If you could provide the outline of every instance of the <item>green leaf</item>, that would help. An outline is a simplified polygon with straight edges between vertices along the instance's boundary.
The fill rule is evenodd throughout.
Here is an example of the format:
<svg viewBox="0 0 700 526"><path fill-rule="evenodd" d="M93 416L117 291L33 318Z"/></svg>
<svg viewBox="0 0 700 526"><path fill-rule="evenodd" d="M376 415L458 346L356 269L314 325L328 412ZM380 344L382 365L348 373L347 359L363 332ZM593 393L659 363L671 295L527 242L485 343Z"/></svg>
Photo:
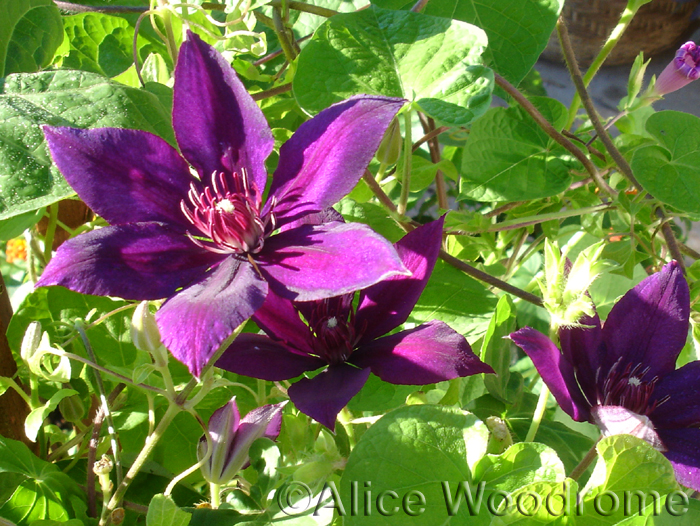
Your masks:
<svg viewBox="0 0 700 526"><path fill-rule="evenodd" d="M480 283L445 262L438 260L427 285L407 321L417 325L436 319L444 322L471 341L476 340L485 333L489 325L491 316L497 305L497 298Z"/></svg>
<svg viewBox="0 0 700 526"><path fill-rule="evenodd" d="M97 74L75 71L62 71L9 75L0 86L0 220L38 209L73 195L73 191L51 162L40 125L69 126L85 128L98 127L117 127L139 129L154 133L174 144L169 112L155 95L146 91L126 87Z"/></svg>
<svg viewBox="0 0 700 526"><path fill-rule="evenodd" d="M15 352L19 352L21 341L28 326L31 321L40 321L43 330L48 332L52 344L60 344L74 333L65 326L72 327L76 319L85 319L92 310L92 321L118 308L126 306L128 302L102 297L80 294L61 287L47 287L37 289L28 295L12 318L7 333L8 341ZM113 369L131 375L131 368L139 356L141 360L151 360L145 353L139 353L131 342L130 329L131 309L110 316L100 324L85 331L100 363ZM74 351L86 357L86 355L79 338L74 340Z"/></svg>
<svg viewBox="0 0 700 526"><path fill-rule="evenodd" d="M486 333L482 347L481 356L482 361L491 365L496 373L495 375L485 375L484 384L489 393L506 402L506 390L510 376L510 369L512 354L512 341L504 338L516 330L516 316L515 307L509 296L505 295L500 298L497 306Z"/></svg>
<svg viewBox="0 0 700 526"><path fill-rule="evenodd" d="M65 522L76 516L78 510L85 510L84 492L69 476L61 472L57 466L37 458L23 443L0 436L0 485L3 489L2 493L4 502L0 502L0 517L11 521L20 526L25 526L36 520L53 520ZM13 485L8 494L4 491L5 481L10 481Z"/></svg>
<svg viewBox="0 0 700 526"><path fill-rule="evenodd" d="M518 201L538 199L555 195L567 189L573 179L569 172L575 162L557 143L547 135L521 107L499 108L491 109L473 126L462 156L462 171L461 198L482 201ZM561 128L565 124L567 110L564 105L553 99L533 96L532 101L555 128Z"/></svg>
<svg viewBox="0 0 700 526"><path fill-rule="evenodd" d="M478 462L474 470L474 479L480 482L486 482L488 488L498 489L510 492L531 483L544 481L553 482L562 482L565 478L564 466L554 450L543 444L539 443L528 442L514 444L500 455L487 455Z"/></svg>
<svg viewBox="0 0 700 526"><path fill-rule="evenodd" d="M378 233L392 242L395 242L402 238L405 234L404 230L399 227L395 221L388 216L386 210L377 204L369 203L358 203L348 198L343 198L334 208L349 222L357 222L366 224Z"/></svg>
<svg viewBox="0 0 700 526"><path fill-rule="evenodd" d="M683 112L673 111L664 111L653 114L647 121L646 129L660 144L636 149L631 163L634 174L645 189L655 197L663 202L686 212L700 213L700 118Z"/></svg>
<svg viewBox="0 0 700 526"><path fill-rule="evenodd" d="M152 499L149 505L146 520L146 526L187 526L192 519L192 515L180 509L170 497L162 494L157 494Z"/></svg>
<svg viewBox="0 0 700 526"><path fill-rule="evenodd" d="M511 504L504 509L500 508L490 526L514 525L519 524L526 526L552 523L556 520L558 525L574 524L576 510L578 485L575 481L568 479L561 483L548 482L537 482L526 485L509 494Z"/></svg>
<svg viewBox="0 0 700 526"><path fill-rule="evenodd" d="M406 98L417 103L422 111L440 121L454 126L465 126L485 112L490 103L493 86L493 72L481 65L481 54L487 42L485 33L478 28L466 23L409 12L383 10L373 6L366 10L334 16L321 26L299 56L298 67L293 83L295 97L301 106L310 113L316 113L334 103L353 95L362 93Z"/></svg>
<svg viewBox="0 0 700 526"><path fill-rule="evenodd" d="M83 70L114 77L127 70L133 63L133 45L134 31L128 21L119 17L96 13L83 14L65 17L64 22L65 31L70 43L70 51L68 55L63 61L63 68ZM153 50L146 39L139 35L136 44L141 61L145 60L149 52Z"/></svg>
<svg viewBox="0 0 700 526"><path fill-rule="evenodd" d="M365 411L382 412L399 407L405 403L407 396L416 390L416 386L404 385L396 385L385 382L374 375L370 374L369 378L360 391L352 398L348 404L348 408L352 411Z"/></svg>
<svg viewBox="0 0 700 526"><path fill-rule="evenodd" d="M35 409L30 412L25 421L25 434L30 441L35 441L39 431L41 429L44 420L51 411L55 410L61 400L78 393L77 391L70 389L61 389L53 395L49 401L43 406Z"/></svg>
<svg viewBox="0 0 700 526"><path fill-rule="evenodd" d="M470 514L465 504L453 517L448 516L442 482L449 481L453 488L463 481L471 481L469 462L478 460L485 452L488 436L487 428L472 415L457 409L442 406L416 405L402 408L387 414L366 431L350 455L341 480L340 495L346 511L345 524L349 526L359 524L363 526L386 525L464 524ZM390 511L396 505L402 507L407 494L412 493L411 500L423 498L424 506L412 506L416 511L422 507L424 512L413 515L401 511L391 515L377 513L374 500L385 491L396 491L396 498L385 498L384 502ZM364 504L369 499L370 514L366 513ZM357 513L352 513L353 502L357 502ZM480 524L470 520L469 524ZM368 490L372 493L366 499Z"/></svg>
<svg viewBox="0 0 700 526"><path fill-rule="evenodd" d="M564 3L563 0L441 0L428 3L421 12L427 15L450 18L476 25L486 32L489 43L483 55L485 63L513 84L518 85L535 63L545 47L553 30ZM409 9L416 3L412 0L373 0L373 4L387 9Z"/></svg>
<svg viewBox="0 0 700 526"><path fill-rule="evenodd" d="M64 38L61 17L58 9L51 0L11 0L0 3L0 77L13 73L30 72L35 72L49 65Z"/></svg>
<svg viewBox="0 0 700 526"><path fill-rule="evenodd" d="M0 222L0 240L5 241L19 236L27 229L32 227L40 220L43 215L43 210L38 210L29 212L1 221Z"/></svg>

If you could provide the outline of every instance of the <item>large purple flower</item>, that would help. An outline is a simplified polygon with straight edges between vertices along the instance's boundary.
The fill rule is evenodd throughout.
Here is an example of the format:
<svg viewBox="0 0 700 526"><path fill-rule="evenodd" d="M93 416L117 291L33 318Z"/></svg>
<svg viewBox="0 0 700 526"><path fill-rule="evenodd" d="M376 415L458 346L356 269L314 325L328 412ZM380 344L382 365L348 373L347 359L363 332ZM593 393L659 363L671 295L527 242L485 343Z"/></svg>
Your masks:
<svg viewBox="0 0 700 526"><path fill-rule="evenodd" d="M288 394L299 410L333 430L338 413L363 386L371 372L385 381L396 384L423 385L479 373L493 373L492 368L478 359L464 337L442 322L434 321L388 336L382 336L405 322L426 285L440 249L443 218L418 228L394 244L404 264L412 273L411 277L395 276L361 291L357 311L353 307L354 293L314 302L292 302L270 292L263 307L254 314L254 319L267 335L241 334L217 362L217 366L236 373L271 381L286 380L326 366L326 370L311 378L303 378L289 387Z"/></svg>
<svg viewBox="0 0 700 526"><path fill-rule="evenodd" d="M268 178L264 162L273 149L273 136L262 113L224 58L192 33L180 51L175 73L173 125L181 154L160 138L142 131L108 128L86 130L46 126L45 133L54 162L81 198L112 225L74 238L62 245L37 285L61 285L81 293L116 296L136 300L168 298L156 315L165 346L196 375L226 338L262 305L269 290L282 297L306 301L343 294L405 271L392 245L363 225L354 224L304 225L302 217L325 209L352 189L367 166L390 122L405 101L376 96L357 96L330 107L300 127L283 146L265 205L261 202Z"/></svg>
<svg viewBox="0 0 700 526"><path fill-rule="evenodd" d="M563 410L577 421L590 421L600 427L604 435L619 434L633 434L648 441L670 460L680 483L700 491L700 361L691 362L676 370L676 360L687 339L690 306L688 286L677 262L670 262L658 273L647 278L627 293L616 303L602 328L598 315L580 320L585 327L564 328L559 331L561 351L543 334L526 327L510 335L511 339L526 352Z"/></svg>

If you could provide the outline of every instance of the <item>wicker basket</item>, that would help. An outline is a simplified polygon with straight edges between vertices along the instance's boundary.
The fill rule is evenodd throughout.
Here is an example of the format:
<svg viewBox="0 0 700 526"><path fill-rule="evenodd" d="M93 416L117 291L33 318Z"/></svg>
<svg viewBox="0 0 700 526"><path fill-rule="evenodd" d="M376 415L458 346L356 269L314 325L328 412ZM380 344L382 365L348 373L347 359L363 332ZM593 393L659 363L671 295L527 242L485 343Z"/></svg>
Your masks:
<svg viewBox="0 0 700 526"><path fill-rule="evenodd" d="M680 39L689 29L691 24L690 15L700 0L682 3L671 0L654 0L640 8L618 44L606 61L606 65L631 63L640 51L644 51L645 57L650 57L677 45ZM627 4L626 0L566 0L563 12L577 59L582 66L589 65L597 55L617 23ZM563 61L555 30L542 56L546 60Z"/></svg>

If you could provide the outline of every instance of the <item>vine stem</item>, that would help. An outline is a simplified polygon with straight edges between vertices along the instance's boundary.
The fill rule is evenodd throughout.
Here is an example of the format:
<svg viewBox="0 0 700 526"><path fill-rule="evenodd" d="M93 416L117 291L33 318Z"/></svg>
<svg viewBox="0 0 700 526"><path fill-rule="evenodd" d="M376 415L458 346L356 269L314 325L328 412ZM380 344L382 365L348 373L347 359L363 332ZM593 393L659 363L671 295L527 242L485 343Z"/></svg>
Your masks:
<svg viewBox="0 0 700 526"><path fill-rule="evenodd" d="M449 205L445 180L442 171L437 170L435 176L435 182L438 205L439 209L445 210L449 210ZM439 163L441 157L437 136L433 136L428 142L431 160L435 164ZM435 130L435 123L433 119L419 112L418 113L419 119L426 135Z"/></svg>
<svg viewBox="0 0 700 526"><path fill-rule="evenodd" d="M525 439L525 442L533 442L543 418L546 410L546 405L549 398L550 392L549 388L543 383L541 391L538 400L536 408L533 415L533 419Z"/></svg>
<svg viewBox="0 0 700 526"><path fill-rule="evenodd" d="M412 146L411 131L412 126L411 113L413 112L409 108L404 114L404 146L403 169L401 184L401 192L397 209L397 211L401 216L405 215L409 196L411 175Z"/></svg>
<svg viewBox="0 0 700 526"><path fill-rule="evenodd" d="M547 134L549 136L562 146L581 162L586 170L596 183L598 187L612 197L616 195L615 190L610 187L602 178L597 168L588 157L567 138L563 134L556 130L527 98L503 77L495 72L495 82L520 104L523 108Z"/></svg>
<svg viewBox="0 0 700 526"><path fill-rule="evenodd" d="M587 86L598 71L607 58L619 41L623 34L625 32L642 3L637 0L629 0L627 5L618 22L599 53L589 67L583 79L584 85ZM580 95L576 93L572 101L569 111L566 129L570 129L575 121L577 112L581 103Z"/></svg>
<svg viewBox="0 0 700 526"><path fill-rule="evenodd" d="M597 445L600 440L600 437L593 445L578 465L571 472L568 477L573 480L578 480L582 474L586 471L593 461L597 456Z"/></svg>

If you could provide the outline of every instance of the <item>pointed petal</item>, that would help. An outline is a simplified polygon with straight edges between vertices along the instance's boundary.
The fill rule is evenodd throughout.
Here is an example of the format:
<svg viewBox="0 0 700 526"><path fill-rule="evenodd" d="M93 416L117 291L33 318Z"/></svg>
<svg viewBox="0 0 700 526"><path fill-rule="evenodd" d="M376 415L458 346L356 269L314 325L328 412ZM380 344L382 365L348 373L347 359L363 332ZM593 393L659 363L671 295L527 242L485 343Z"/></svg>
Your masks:
<svg viewBox="0 0 700 526"><path fill-rule="evenodd" d="M661 378L653 393L653 401L657 401L658 405L653 412L649 415L656 426L665 428L695 426L700 422L700 361L693 361Z"/></svg>
<svg viewBox="0 0 700 526"><path fill-rule="evenodd" d="M671 463L674 469L678 483L700 492L700 429L693 426L693 428L669 429L656 429L667 450L664 454Z"/></svg>
<svg viewBox="0 0 700 526"><path fill-rule="evenodd" d="M689 322L689 289L680 267L675 261L666 265L661 272L649 276L622 297L612 309L603 327L603 338L607 351L605 368L608 369L619 360L624 364L642 364L651 368L648 377L663 376L674 370L677 357L686 342Z"/></svg>
<svg viewBox="0 0 700 526"><path fill-rule="evenodd" d="M370 373L370 369L358 369L346 364L340 364L334 366L330 366L327 370L310 379L305 378L293 384L288 390L289 397L299 410L333 431L337 415L360 390L366 382Z"/></svg>
<svg viewBox="0 0 700 526"><path fill-rule="evenodd" d="M218 171L241 173L245 169L256 188L258 197L263 195L267 178L264 162L273 149L274 141L265 117L225 59L213 48L204 42L195 34L188 31L188 37L180 49L175 74L173 105L173 125L178 143L183 155L199 172L202 180L209 181L213 172Z"/></svg>
<svg viewBox="0 0 700 526"><path fill-rule="evenodd" d="M360 343L369 342L389 332L406 321L424 289L436 262L442 240L444 217L415 229L394 245L402 262L412 274L411 276L394 276L384 280L366 289L361 292L356 321L356 327L367 327Z"/></svg>
<svg viewBox="0 0 700 526"><path fill-rule="evenodd" d="M593 317L584 317L578 321L587 328L580 327L564 328L559 329L559 336L562 353L565 359L574 366L577 380L582 390L591 400L595 398L597 388L596 383L597 371L601 364L601 349L602 331L599 318L597 314Z"/></svg>
<svg viewBox="0 0 700 526"><path fill-rule="evenodd" d="M256 258L271 288L279 295L298 301L310 301L339 295L363 288L394 275L408 273L391 244L366 226L354 223L335 223L313 226L307 225L272 236L266 242L263 250Z"/></svg>
<svg viewBox="0 0 700 526"><path fill-rule="evenodd" d="M269 381L278 381L292 379L307 371L315 370L325 365L324 361L309 355L293 351L281 343L263 335L245 333L238 336L232 344L222 355L216 363L217 367L237 374Z"/></svg>
<svg viewBox="0 0 700 526"><path fill-rule="evenodd" d="M404 99L359 95L331 106L300 126L291 138L281 147L278 167L274 175L266 212L272 208L280 226L312 212L318 212L335 203L353 189L374 155L390 122L405 103Z"/></svg>
<svg viewBox="0 0 700 526"><path fill-rule="evenodd" d="M195 376L199 375L204 366L227 338L263 304L267 290L267 283L260 278L250 263L227 257L201 280L181 291L164 303L155 316L161 332L163 343L177 359L185 364Z"/></svg>
<svg viewBox="0 0 700 526"><path fill-rule="evenodd" d="M441 321L432 321L415 328L384 337L363 345L352 354L349 362L363 368L369 367L376 376L389 383L405 385L424 385L480 373L494 373L493 369L478 358L472 351L465 338Z"/></svg>
<svg viewBox="0 0 700 526"><path fill-rule="evenodd" d="M345 222L343 216L330 206L320 212L305 215L298 220L293 221L284 225L280 228L280 232L293 229L303 225L320 225L332 222L334 221Z"/></svg>
<svg viewBox="0 0 700 526"><path fill-rule="evenodd" d="M263 305L255 314L253 318L257 325L269 336L274 339L282 342L304 353L311 353L312 349L309 343L309 328L301 319L292 302L278 295L270 290Z"/></svg>
<svg viewBox="0 0 700 526"><path fill-rule="evenodd" d="M143 131L111 128L85 130L72 128L44 126L44 132L53 160L67 181L89 207L111 224L158 221L186 227L191 226L180 210L180 201L186 198L191 182L195 180L191 175L187 164L173 147L159 137Z"/></svg>
<svg viewBox="0 0 700 526"><path fill-rule="evenodd" d="M588 421L590 406L586 401L576 381L572 365L563 356L559 350L549 338L529 327L525 327L514 333L510 334L509 338L525 352L532 360L537 370L563 410L577 421Z"/></svg>
<svg viewBox="0 0 700 526"><path fill-rule="evenodd" d="M62 244L38 281L37 286L60 285L80 293L106 296L114 296L134 300L153 300L170 296L179 288L197 279L211 266L217 263L222 257L195 246L184 234L172 230L162 223L136 223L125 225L106 227L77 236Z"/></svg>
<svg viewBox="0 0 700 526"><path fill-rule="evenodd" d="M210 434L211 442L211 454L207 462L202 465L202 473L207 481L219 483L228 481L221 478L228 463L230 448L239 425L240 416L234 396L229 402L214 412L208 422L207 428ZM201 437L198 448L198 456L200 460L205 457L210 447L205 436Z"/></svg>

